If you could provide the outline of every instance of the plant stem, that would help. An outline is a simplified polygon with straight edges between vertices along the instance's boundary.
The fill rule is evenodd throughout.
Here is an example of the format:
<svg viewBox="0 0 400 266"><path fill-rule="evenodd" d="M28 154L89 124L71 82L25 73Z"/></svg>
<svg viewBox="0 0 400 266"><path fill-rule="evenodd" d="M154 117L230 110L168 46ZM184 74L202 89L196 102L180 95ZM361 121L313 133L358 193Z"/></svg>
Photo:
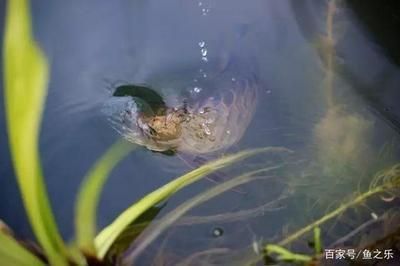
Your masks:
<svg viewBox="0 0 400 266"><path fill-rule="evenodd" d="M384 191L384 186L379 186L362 194L357 197L353 200L342 205L333 211L325 215L319 219L298 231L292 234L278 243L278 245L283 246L287 245L317 227L323 224L341 213L358 204L364 201L368 198L376 194Z"/></svg>

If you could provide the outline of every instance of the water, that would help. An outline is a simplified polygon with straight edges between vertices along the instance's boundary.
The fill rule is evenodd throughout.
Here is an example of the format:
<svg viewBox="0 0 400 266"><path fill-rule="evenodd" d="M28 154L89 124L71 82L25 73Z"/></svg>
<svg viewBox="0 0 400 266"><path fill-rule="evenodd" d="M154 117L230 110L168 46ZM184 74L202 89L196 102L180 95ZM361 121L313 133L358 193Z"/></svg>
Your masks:
<svg viewBox="0 0 400 266"><path fill-rule="evenodd" d="M276 164L284 160L292 162L283 172L274 172L272 179L247 184L241 188L246 194L232 191L192 210L189 215L204 216L250 209L276 199L289 188L296 192L276 210L265 209L262 213L229 223L214 222L170 229L138 259L144 263L154 258L159 249L171 265L200 251L214 248L221 265L231 258L223 249L236 250L246 258L255 256L253 245L262 239L278 241L285 233L284 223L291 232L322 214L327 207L357 190L358 186L367 187L373 172L399 160L398 118L400 114L396 100L400 97L395 88L400 81L399 69L384 55L349 9L339 6L334 25L335 46L333 80L333 92L326 88L328 59L325 52L330 49L321 38L325 33L327 4L323 1L306 1L301 7L294 1L179 1L98 1L94 2L66 1L59 3L44 0L34 2L32 6L35 34L51 63L51 77L40 137L40 149L44 173L57 221L64 237L71 240L73 233L73 204L80 181L99 156L121 137L110 125L101 110L115 88L126 84L147 85L158 92L168 106L179 106L186 97L194 103L214 96L218 102L219 92L226 92L228 85L252 77L258 87L257 108L241 139L228 148L200 158L205 160L215 158L222 153L263 146L282 146L296 151L291 155L259 157L224 172L225 179L234 176L255 165ZM101 199L98 220L100 228L106 226L124 209L141 197L190 169L178 156L168 156L141 148L130 155L112 172ZM0 204L0 215L21 237L31 236L16 188L8 152L4 147L6 135L1 131L0 193L3 199ZM214 186L212 182L204 180L180 192L168 202L160 217L197 193ZM371 211L363 209L358 221L364 221ZM342 236L349 230L339 225L336 232ZM196 160L188 155L186 159L190 166L196 165ZM1 107L0 127L4 128L4 115ZM226 128L226 135L233 134L233 129ZM385 144L391 152L381 152ZM384 209L376 210L381 215Z"/></svg>

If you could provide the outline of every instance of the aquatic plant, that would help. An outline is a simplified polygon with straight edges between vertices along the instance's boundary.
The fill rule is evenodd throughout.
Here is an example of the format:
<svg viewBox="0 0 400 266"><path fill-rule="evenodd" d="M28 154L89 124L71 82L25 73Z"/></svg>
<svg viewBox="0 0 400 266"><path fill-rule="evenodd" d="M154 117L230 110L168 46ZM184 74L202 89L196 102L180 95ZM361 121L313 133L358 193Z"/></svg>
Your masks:
<svg viewBox="0 0 400 266"><path fill-rule="evenodd" d="M57 229L44 185L38 150L38 138L42 111L45 99L48 76L48 65L42 52L33 39L31 31L31 26L28 2L24 0L17 0L7 2L6 24L3 49L5 101L7 125L11 154L16 173L18 183L23 199L24 205L34 232L39 242L46 253L51 264L58 265L67 265L66 248Z"/></svg>
<svg viewBox="0 0 400 266"><path fill-rule="evenodd" d="M99 197L105 182L110 172L121 160L136 147L124 141L119 141L112 146L96 163L84 178L80 187L80 191L76 200L75 215L76 241L79 248L87 254L96 255L96 249L93 240L95 237L97 232L96 213Z"/></svg>
<svg viewBox="0 0 400 266"><path fill-rule="evenodd" d="M101 231L96 238L95 243L98 251L98 255L102 258L120 233L136 219L148 209L157 204L163 201L184 187L217 170L244 159L251 156L268 151L272 148L258 148L260 149L247 150L231 155L226 156L201 166L182 176L175 179L169 183L149 194L144 197L135 204L122 213L113 223Z"/></svg>
<svg viewBox="0 0 400 266"><path fill-rule="evenodd" d="M318 256L321 251L321 245L319 227L331 220L338 217L342 214L350 209L362 204L374 196L390 192L395 193L400 190L400 164L396 164L391 167L380 172L375 175L368 190L344 202L334 210L326 214L286 237L276 244L266 244L264 248L265 254L269 255L274 253L279 255L278 259L288 259L309 261L309 257L298 257L297 254L291 253L282 247L287 246L294 242L300 240L305 235L313 230L314 230L314 246Z"/></svg>
<svg viewBox="0 0 400 266"><path fill-rule="evenodd" d="M337 101L334 96L335 90L334 84L335 74L335 45L338 41L334 34L334 18L338 8L338 1L332 0L327 3L326 22L326 33L321 42L321 53L325 63L324 68L325 77L322 87L326 96L327 112L315 128L315 137L317 144L317 159L320 163L316 169L310 170L317 172L319 176L330 179L334 184L339 183L338 178L344 178L342 182L350 188L349 184L355 180L371 180L371 176L366 175L372 170L364 165L369 161L364 159L371 153L367 143L369 133L373 123L358 113L349 113L344 106ZM330 203L336 207L294 232L285 237L276 244L267 243L264 247L264 255L268 257L274 255L278 261L290 261L300 263L306 263L320 258L322 251L320 227L333 220L338 218L350 209L358 207L374 196L386 194L397 195L400 188L400 164L396 163L374 175L369 187L364 190L359 185L357 193L348 192L345 188L342 192L346 195L346 199L338 203ZM294 253L284 248L298 241L314 230L314 246L315 256ZM364 171L351 171L350 162ZM315 178L314 174L309 177ZM294 187L296 182L293 182Z"/></svg>
<svg viewBox="0 0 400 266"><path fill-rule="evenodd" d="M32 266L39 266L44 265L42 261L37 257L33 254L20 245L13 237L2 232L0 235L0 262L4 265L9 265Z"/></svg>
<svg viewBox="0 0 400 266"><path fill-rule="evenodd" d="M188 200L175 208L166 215L156 224L152 225L148 228L148 232L141 235L138 240L138 245L135 245L133 249L129 253L125 259L129 263L125 263L131 265L137 256L153 241L160 235L170 226L191 209L221 194L234 188L235 187L251 181L255 181L261 178L266 178L265 175L266 174L282 167L280 164L276 166L266 167L245 173L239 176L235 177L204 192ZM270 152L277 152L288 151L285 149L278 149L269 149ZM256 176L260 174L260 178Z"/></svg>

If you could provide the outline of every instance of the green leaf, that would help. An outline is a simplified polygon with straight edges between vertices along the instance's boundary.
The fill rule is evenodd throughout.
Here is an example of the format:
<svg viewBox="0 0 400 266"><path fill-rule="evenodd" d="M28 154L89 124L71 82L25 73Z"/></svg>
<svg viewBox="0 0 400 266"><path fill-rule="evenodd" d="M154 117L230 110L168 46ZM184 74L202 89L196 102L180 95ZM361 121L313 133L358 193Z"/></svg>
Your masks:
<svg viewBox="0 0 400 266"><path fill-rule="evenodd" d="M95 243L99 258L102 259L112 244L125 228L135 220L148 209L163 201L184 187L197 181L201 178L217 170L259 153L269 151L274 149L277 150L281 148L258 148L260 149L247 150L239 152L235 154L226 156L206 164L168 183L162 187L145 196L117 217L115 221L100 232L96 238Z"/></svg>
<svg viewBox="0 0 400 266"><path fill-rule="evenodd" d="M38 258L31 253L26 249L20 245L17 241L10 236L0 231L0 264L6 266L44 266L45 264Z"/></svg>
<svg viewBox="0 0 400 266"><path fill-rule="evenodd" d="M76 235L78 247L86 253L96 257L96 253L94 245L94 241L97 229L96 230L97 207L101 192L107 177L115 166L128 154L133 150L136 146L126 142L127 141L119 141L112 146L95 164L84 179L79 191L75 209L75 219Z"/></svg>
<svg viewBox="0 0 400 266"><path fill-rule="evenodd" d="M268 255L271 254L276 254L278 255L277 259L279 260L277 261L297 262L310 262L312 259L312 257L308 255L296 253L294 253L278 245L270 244L268 244L265 249L265 250Z"/></svg>
<svg viewBox="0 0 400 266"><path fill-rule="evenodd" d="M109 249L104 258L104 262L108 265L112 265L116 264L120 255L128 249L130 245L152 222L160 212L166 205L166 203L159 206L154 206L149 209L141 215L131 224L124 229L124 230L117 238Z"/></svg>
<svg viewBox="0 0 400 266"><path fill-rule="evenodd" d="M65 247L55 223L43 180L38 148L38 137L42 111L46 95L48 76L48 66L44 56L32 37L29 8L29 3L25 0L14 0L8 1L7 8L5 34L3 49L5 92L5 104L7 125L11 154L19 186L27 213L34 232L52 265L66 265L65 252Z"/></svg>
<svg viewBox="0 0 400 266"><path fill-rule="evenodd" d="M322 246L321 235L321 231L320 227L315 227L314 230L314 245L315 255L318 255L322 253Z"/></svg>

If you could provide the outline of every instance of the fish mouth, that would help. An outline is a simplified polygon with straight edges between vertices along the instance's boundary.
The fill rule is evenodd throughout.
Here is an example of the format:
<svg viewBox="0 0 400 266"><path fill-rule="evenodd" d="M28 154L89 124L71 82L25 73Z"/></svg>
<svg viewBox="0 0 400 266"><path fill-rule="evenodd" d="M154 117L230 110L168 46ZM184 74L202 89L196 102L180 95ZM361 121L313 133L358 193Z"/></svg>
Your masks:
<svg viewBox="0 0 400 266"><path fill-rule="evenodd" d="M163 115L156 115L147 102L140 98L128 96L123 96L121 97L112 97L105 102L102 109L103 114L105 114L112 127L122 136L129 141L145 147L154 151L166 151L171 149L175 149L177 145L178 135L166 132L165 126L172 132L173 127L170 121L162 121ZM177 127L180 123L175 123Z"/></svg>

